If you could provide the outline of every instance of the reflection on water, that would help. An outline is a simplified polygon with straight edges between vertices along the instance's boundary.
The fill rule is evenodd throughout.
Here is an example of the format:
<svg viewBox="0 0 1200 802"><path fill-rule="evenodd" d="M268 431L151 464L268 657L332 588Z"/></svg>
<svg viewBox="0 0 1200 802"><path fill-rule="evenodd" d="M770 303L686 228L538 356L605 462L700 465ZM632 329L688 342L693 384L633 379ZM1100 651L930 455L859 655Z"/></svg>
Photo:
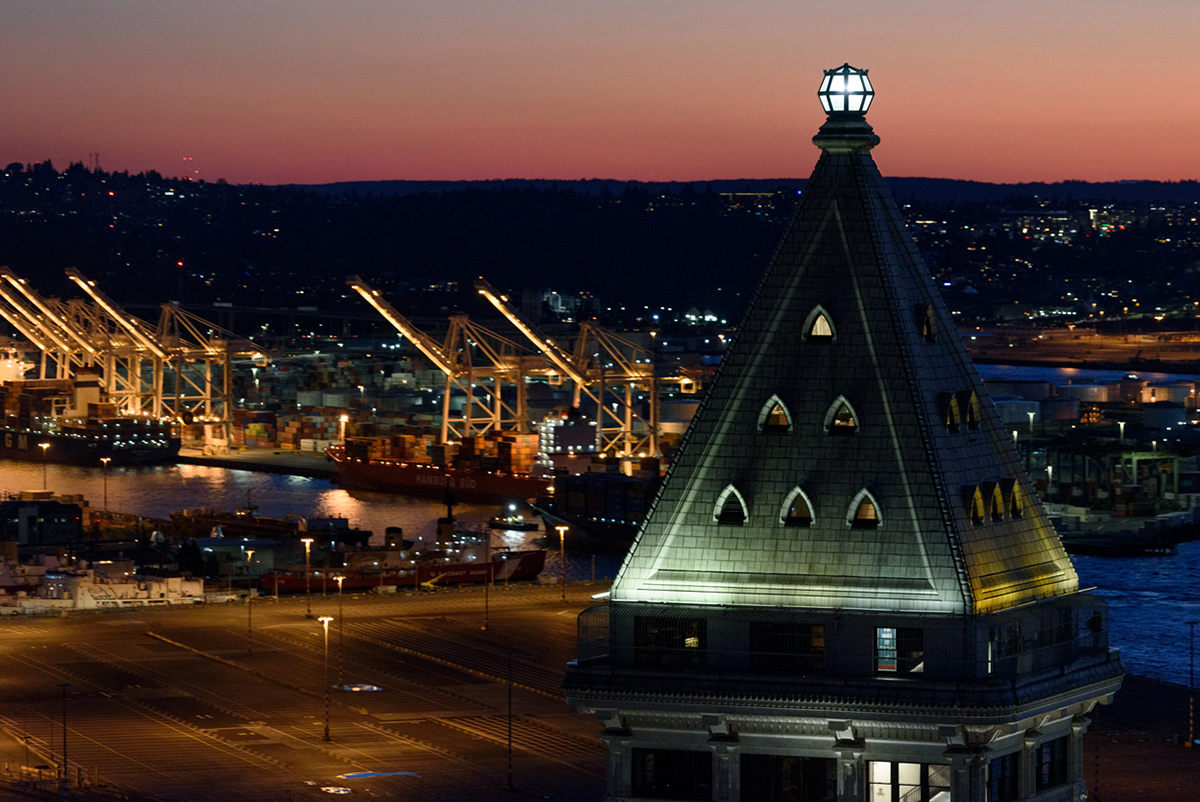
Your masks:
<svg viewBox="0 0 1200 802"><path fill-rule="evenodd" d="M173 510L200 507L230 510L256 504L260 515L279 518L289 513L313 517L346 517L354 527L372 530L378 545L387 526L401 526L406 537L429 536L444 508L437 500L343 490L326 480L195 466L113 467L107 481L109 509L164 518ZM1200 543L1181 544L1178 555L1125 558L1074 557L1082 587L1096 586L1111 605L1112 644L1121 650L1127 667L1132 672L1183 684L1188 683L1188 629L1184 621L1200 619L1200 590L1194 578L1200 574ZM104 478L100 468L45 465L46 487L58 493L83 494L97 508L102 506ZM0 460L0 489L11 491L42 488L43 465ZM500 505L460 505L454 510L462 528L483 531L488 518L501 512ZM518 550L531 547L545 532L495 532L492 547ZM592 577L592 555L567 552L567 580L584 581ZM619 567L621 555L597 555L596 579L611 578ZM559 576L559 554L555 537L550 539L545 576Z"/></svg>
<svg viewBox="0 0 1200 802"><path fill-rule="evenodd" d="M309 517L347 517L352 527L371 530L380 543L386 526L402 526L406 537L431 536L437 518L446 512L439 500L345 490L327 480L189 465L164 465L112 468L107 479L108 508L112 511L165 518L173 511L201 507L229 511L254 505L261 516L283 518L287 513ZM44 466L46 487L56 493L83 494L95 508L103 508L105 480L101 468L49 464ZM42 464L0 460L0 490L14 492L43 487ZM500 506L463 504L455 507L455 514L464 528L475 530L500 511Z"/></svg>

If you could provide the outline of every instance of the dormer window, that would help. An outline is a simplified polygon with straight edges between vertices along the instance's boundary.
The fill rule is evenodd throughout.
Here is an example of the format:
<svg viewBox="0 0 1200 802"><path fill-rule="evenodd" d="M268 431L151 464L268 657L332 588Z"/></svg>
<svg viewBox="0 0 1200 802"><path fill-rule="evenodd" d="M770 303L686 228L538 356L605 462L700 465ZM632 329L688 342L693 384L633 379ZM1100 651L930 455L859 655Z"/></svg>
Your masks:
<svg viewBox="0 0 1200 802"><path fill-rule="evenodd" d="M1000 484L1000 492L1006 504L1009 516L1014 519L1019 519L1023 517L1023 510L1022 489L1020 483L1014 479L1003 479Z"/></svg>
<svg viewBox="0 0 1200 802"><path fill-rule="evenodd" d="M850 507L849 522L852 528L859 529L873 529L878 527L881 521L880 509L876 501L865 488L855 498Z"/></svg>
<svg viewBox="0 0 1200 802"><path fill-rule="evenodd" d="M958 403L961 413L965 419L966 426L972 430L978 430L980 426L981 415L980 414L980 407L977 395L974 391L969 392L963 391L958 394Z"/></svg>
<svg viewBox="0 0 1200 802"><path fill-rule="evenodd" d="M791 417L786 407L778 397L773 395L761 409L759 417L759 427L761 432L765 434L772 433L786 433L792 429Z"/></svg>
<svg viewBox="0 0 1200 802"><path fill-rule="evenodd" d="M826 416L825 426L828 433L835 435L854 435L858 428L857 416L849 403L844 397L840 397L830 408Z"/></svg>
<svg viewBox="0 0 1200 802"><path fill-rule="evenodd" d="M957 399L953 393L943 393L939 395L939 405L944 424L949 432L959 432L961 425L960 409Z"/></svg>
<svg viewBox="0 0 1200 802"><path fill-rule="evenodd" d="M743 526L748 518L748 511L744 500L739 492L732 485L728 485L718 498L714 511L714 521L720 525L727 526Z"/></svg>
<svg viewBox="0 0 1200 802"><path fill-rule="evenodd" d="M810 338L832 338L833 332L828 319L824 314L819 314L814 321L809 333Z"/></svg>
<svg viewBox="0 0 1200 802"><path fill-rule="evenodd" d="M988 482L984 484L983 491L984 497L988 501L990 517L993 522L1000 522L1004 519L1005 509L1004 499L998 484Z"/></svg>
<svg viewBox="0 0 1200 802"><path fill-rule="evenodd" d="M935 314L932 305L925 305L922 311L919 307L919 316L921 331L921 335L926 341L931 343L935 340L937 329L937 323Z"/></svg>
<svg viewBox="0 0 1200 802"><path fill-rule="evenodd" d="M821 342L834 340L836 334L831 317L825 309L818 305L810 313L802 330L805 341Z"/></svg>
<svg viewBox="0 0 1200 802"><path fill-rule="evenodd" d="M802 490L797 486L789 495L785 502L781 517L782 522L785 527L792 527L807 528L812 526L813 516L811 504Z"/></svg>
<svg viewBox="0 0 1200 802"><path fill-rule="evenodd" d="M983 525L985 518L985 507L982 492L978 487L970 487L965 489L968 500L968 509L970 520L972 525L979 526Z"/></svg>

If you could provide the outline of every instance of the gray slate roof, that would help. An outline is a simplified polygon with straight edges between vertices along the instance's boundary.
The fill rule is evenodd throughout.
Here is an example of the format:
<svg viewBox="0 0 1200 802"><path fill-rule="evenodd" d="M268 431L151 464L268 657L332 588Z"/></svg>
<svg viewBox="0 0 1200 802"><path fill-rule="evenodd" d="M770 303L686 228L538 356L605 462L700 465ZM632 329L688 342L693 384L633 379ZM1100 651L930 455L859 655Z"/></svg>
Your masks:
<svg viewBox="0 0 1200 802"><path fill-rule="evenodd" d="M859 130L856 148L824 147L800 205L612 589L612 601L717 604L944 613L985 613L1078 589L1077 576L1041 506L947 312L879 171ZM810 526L784 526L783 519L797 487L810 504ZM849 402L856 426L853 434L830 434L829 422L839 398ZM732 486L748 513L742 526L718 523L719 499L737 501ZM875 502L881 520L874 529L851 526L857 500ZM763 431L762 423L777 399L791 418L788 431ZM813 319L823 311L833 330L832 338L810 337ZM972 392L978 400L978 420L967 420Z"/></svg>

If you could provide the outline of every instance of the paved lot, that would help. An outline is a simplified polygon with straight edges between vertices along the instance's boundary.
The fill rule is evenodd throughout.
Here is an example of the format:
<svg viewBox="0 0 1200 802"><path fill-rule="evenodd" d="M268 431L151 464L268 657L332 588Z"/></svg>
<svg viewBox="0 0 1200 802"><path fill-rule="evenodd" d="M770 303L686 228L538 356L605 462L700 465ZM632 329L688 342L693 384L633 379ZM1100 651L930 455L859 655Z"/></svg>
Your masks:
<svg viewBox="0 0 1200 802"><path fill-rule="evenodd" d="M304 599L258 600L253 608L253 639L248 642L246 605L76 613L67 618L0 621L0 722L12 736L0 743L0 755L9 778L44 778L49 789L63 750L62 682L66 688L67 755L72 775L167 800L328 799L322 788L346 787L355 794L412 799L489 800L504 792L508 773L508 670L511 651L514 798L601 800L604 760L596 723L562 704L559 687L565 663L574 656L575 618L597 588L572 589L561 604L558 588L522 587L492 592L488 631L482 631L484 596L480 590L385 598L344 598L344 631L337 631L337 598L312 599L313 614L335 616L329 632L328 670L322 625L306 617ZM324 741L326 669L331 685L365 683L384 689L377 692L331 691L329 709L330 741Z"/></svg>

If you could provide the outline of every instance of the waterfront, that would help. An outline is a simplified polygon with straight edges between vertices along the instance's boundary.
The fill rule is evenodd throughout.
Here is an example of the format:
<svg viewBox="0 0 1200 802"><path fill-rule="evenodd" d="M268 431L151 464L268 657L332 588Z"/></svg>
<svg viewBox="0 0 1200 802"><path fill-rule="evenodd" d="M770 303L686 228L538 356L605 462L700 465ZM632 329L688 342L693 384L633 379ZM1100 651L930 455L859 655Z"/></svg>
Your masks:
<svg viewBox="0 0 1200 802"><path fill-rule="evenodd" d="M287 514L346 517L352 526L373 531L378 544L386 526L401 526L408 537L431 533L444 507L438 500L344 490L327 480L190 465L113 468L108 479L109 509L165 518L171 511L198 507L231 510L253 503L262 516L281 517ZM1121 649L1128 671L1181 684L1187 684L1189 651L1187 620L1200 620L1200 588L1193 578L1200 574L1200 542L1182 543L1177 555L1128 558L1074 557L1082 588L1095 587L1111 604L1112 643ZM45 465L47 487L54 492L83 494L96 507L102 506L104 480L100 468ZM0 490L16 491L42 487L43 465L0 460ZM454 510L462 528L479 530L502 509L499 505L460 505ZM593 555L567 554L567 578L582 581L592 576ZM496 547L527 548L545 532L496 534ZM611 578L619 567L620 555L596 555L596 578ZM544 575L555 578L559 573L557 549L550 547Z"/></svg>

